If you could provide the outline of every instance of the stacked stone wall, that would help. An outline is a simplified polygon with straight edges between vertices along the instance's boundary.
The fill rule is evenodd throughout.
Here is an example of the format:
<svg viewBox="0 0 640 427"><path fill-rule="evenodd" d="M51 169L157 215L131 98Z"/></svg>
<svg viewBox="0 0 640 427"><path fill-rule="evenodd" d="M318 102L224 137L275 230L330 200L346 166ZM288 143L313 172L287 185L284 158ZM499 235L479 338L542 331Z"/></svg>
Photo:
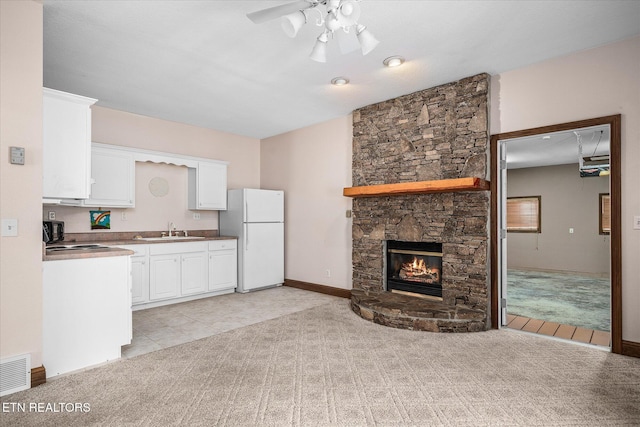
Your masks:
<svg viewBox="0 0 640 427"><path fill-rule="evenodd" d="M482 74L362 108L354 112L353 165L353 185L358 186L470 177L486 178L487 171L489 75ZM487 265L489 209L489 192L482 191L364 198L355 198L353 204L353 288L367 291L383 291L384 240L439 242L443 244L443 303L449 305L462 305L487 311L489 282Z"/></svg>

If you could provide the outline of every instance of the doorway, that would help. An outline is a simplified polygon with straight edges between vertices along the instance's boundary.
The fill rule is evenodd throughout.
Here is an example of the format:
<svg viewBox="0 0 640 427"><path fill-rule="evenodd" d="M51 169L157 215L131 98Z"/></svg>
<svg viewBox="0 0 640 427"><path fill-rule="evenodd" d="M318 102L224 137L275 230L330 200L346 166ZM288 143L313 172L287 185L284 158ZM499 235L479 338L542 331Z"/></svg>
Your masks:
<svg viewBox="0 0 640 427"><path fill-rule="evenodd" d="M602 175L609 173L610 234L607 235L610 240L609 260L610 270L611 345L613 353L621 353L622 347L621 318L621 269L620 196L620 115L616 115L500 134L491 136L491 201L492 209L491 226L492 230L491 249L491 286L492 294L491 303L492 325L495 329L507 324L508 314L506 297L507 275L507 239L506 224L500 223L506 215L507 173L506 141L516 141L524 147L528 144L540 140L541 135L566 135L578 130L593 130L593 135L597 135L600 130L605 129L610 132L609 170ZM581 141L580 137L587 132L575 133L578 145L586 144L594 141ZM580 174L587 170L590 163L584 164L580 159ZM590 145L582 154L595 154ZM530 234L529 241L535 241L535 234ZM538 149L536 153L544 153L548 150ZM515 163L512 157L511 164ZM504 212L505 216L498 213ZM530 154L529 159L534 156ZM595 180L588 183L593 184ZM568 232L574 231L570 228Z"/></svg>

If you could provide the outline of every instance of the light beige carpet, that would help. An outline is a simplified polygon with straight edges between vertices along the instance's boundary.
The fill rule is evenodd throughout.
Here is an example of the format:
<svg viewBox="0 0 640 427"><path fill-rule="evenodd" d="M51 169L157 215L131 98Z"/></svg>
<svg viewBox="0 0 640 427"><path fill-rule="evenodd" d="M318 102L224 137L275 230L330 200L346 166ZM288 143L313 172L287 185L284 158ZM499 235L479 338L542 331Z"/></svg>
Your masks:
<svg viewBox="0 0 640 427"><path fill-rule="evenodd" d="M2 398L3 408L0 424L10 426L120 426L129 425L152 426L180 425L193 426L500 426L583 426L640 425L640 360L581 346L504 330L467 334L442 334L391 329L362 320L349 310L347 301L338 301L290 315L111 364L49 382L42 386ZM28 412L31 404L84 403L91 407L89 412ZM7 404L24 403L26 411L6 412Z"/></svg>

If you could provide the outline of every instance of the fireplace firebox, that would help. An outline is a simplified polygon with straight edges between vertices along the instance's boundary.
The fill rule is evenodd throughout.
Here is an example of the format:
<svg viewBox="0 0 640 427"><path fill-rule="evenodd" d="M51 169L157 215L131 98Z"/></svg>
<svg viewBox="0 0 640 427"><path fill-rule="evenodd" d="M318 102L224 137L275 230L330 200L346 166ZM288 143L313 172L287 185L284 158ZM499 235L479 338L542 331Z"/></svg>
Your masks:
<svg viewBox="0 0 640 427"><path fill-rule="evenodd" d="M386 291L409 294L420 294L417 296L425 296L442 298L442 244L433 242L408 242L390 240L386 241Z"/></svg>

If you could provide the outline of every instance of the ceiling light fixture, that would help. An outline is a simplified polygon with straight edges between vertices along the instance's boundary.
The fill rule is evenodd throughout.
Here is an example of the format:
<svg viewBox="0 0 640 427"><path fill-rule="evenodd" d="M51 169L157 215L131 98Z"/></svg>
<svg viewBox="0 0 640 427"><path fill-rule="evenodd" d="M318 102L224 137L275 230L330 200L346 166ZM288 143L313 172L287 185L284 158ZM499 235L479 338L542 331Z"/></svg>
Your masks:
<svg viewBox="0 0 640 427"><path fill-rule="evenodd" d="M346 34L355 33L363 55L368 54L380 43L365 26L358 23L360 12L359 0L299 0L294 2L265 9L247 14L247 17L255 23L260 23L280 17L283 30L288 37L295 37L304 24L308 22L308 17L306 11L317 11L320 16L315 22L317 26L325 28L318 38L309 57L318 62L326 62L326 48L330 35L332 39L335 32L341 30ZM323 5L327 8L325 13L319 10L319 5Z"/></svg>
<svg viewBox="0 0 640 427"><path fill-rule="evenodd" d="M400 66L401 65L405 62L405 59L401 56L392 56L385 59L384 58L383 64L387 67L391 68Z"/></svg>
<svg viewBox="0 0 640 427"><path fill-rule="evenodd" d="M336 77L331 80L331 84L337 86L341 86L346 85L349 83L349 79L345 77Z"/></svg>

